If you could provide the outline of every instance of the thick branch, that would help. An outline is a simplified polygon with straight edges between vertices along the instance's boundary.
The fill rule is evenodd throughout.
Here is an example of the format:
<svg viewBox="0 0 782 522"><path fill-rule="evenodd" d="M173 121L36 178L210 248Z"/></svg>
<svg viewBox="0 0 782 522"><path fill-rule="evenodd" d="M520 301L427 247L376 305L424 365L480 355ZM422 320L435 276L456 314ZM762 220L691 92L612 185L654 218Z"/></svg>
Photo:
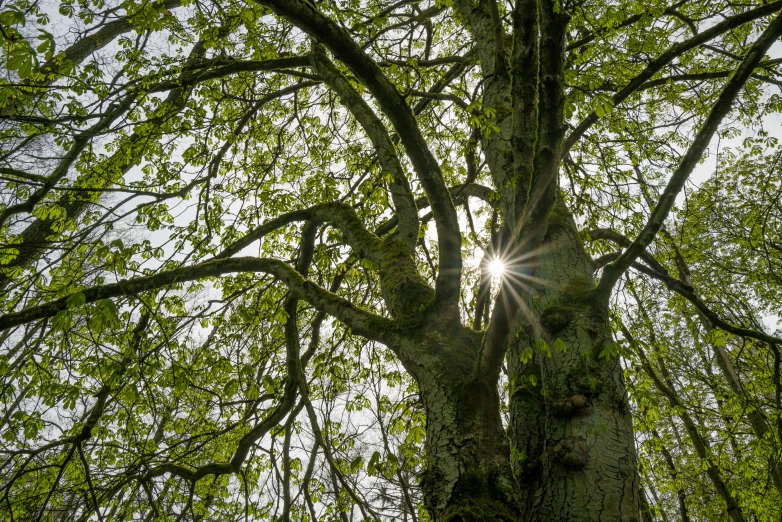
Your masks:
<svg viewBox="0 0 782 522"><path fill-rule="evenodd" d="M132 16L125 16L106 24L97 31L81 38L63 51L54 56L42 65L39 72L47 77L44 85L50 84L57 76L63 64L67 63L78 65L86 58L96 51L106 46L119 36L133 30ZM159 3L153 1L154 8L161 12L176 8L181 5L181 0L166 0Z"/></svg>
<svg viewBox="0 0 782 522"><path fill-rule="evenodd" d="M251 244L283 226L299 221L311 221L317 223L328 223L342 232L345 242L362 256L380 265L381 241L375 234L368 232L352 207L342 203L327 203L288 213L271 220L251 230L243 237L224 249L215 259L223 259L233 256Z"/></svg>
<svg viewBox="0 0 782 522"><path fill-rule="evenodd" d="M37 183L46 183L47 177L31 173L8 167L0 167L0 174L8 175L23 179L29 181Z"/></svg>
<svg viewBox="0 0 782 522"><path fill-rule="evenodd" d="M136 93L130 93L118 104L113 106L109 113L92 126L75 137L68 151L61 159L50 175L45 178L42 185L23 202L6 207L0 214L0 228L4 225L8 219L17 214L32 212L35 207L68 173L72 165L93 139L108 128L116 119L129 110L136 98Z"/></svg>
<svg viewBox="0 0 782 522"><path fill-rule="evenodd" d="M166 119L184 108L187 100L187 93L195 84L205 80L212 73L211 79L239 72L246 63L222 66L217 70L193 76L194 70L187 67L179 81L164 82L166 89L160 88L159 91L171 89L165 101L145 126L144 132L136 131L128 138L131 145L154 138L161 130L160 125ZM21 242L14 245L20 252L5 268L31 265L52 241L46 238L51 234L52 220L37 218L20 234ZM135 153L129 157L123 154L115 154L104 162L98 169L108 173L104 178L118 182L120 177L136 163L138 154L142 154L143 148L131 147ZM65 194L59 198L57 205L64 209L68 220L76 220L88 208L93 204L93 198L85 196L76 199L70 194ZM309 64L309 58L293 57L251 62L252 70L273 70L282 62ZM295 84L270 93L259 100L258 106L316 84L308 81ZM209 177L195 179L180 190L164 197L173 197L187 193L198 184L208 180L214 176L210 173ZM204 53L203 45L199 43L193 49L187 63L196 62ZM0 290L8 283L8 278L0 272ZM100 193L106 187L91 187L94 194ZM10 170L9 174L20 176L16 171ZM152 92L158 92L157 88L153 88Z"/></svg>
<svg viewBox="0 0 782 522"><path fill-rule="evenodd" d="M244 72L261 72L309 66L311 58L306 55L301 56L287 56L263 60L228 60L224 58L197 63L192 66L183 69L183 76L179 80L162 82L153 86L150 90L150 93L163 92L173 88L192 85Z"/></svg>
<svg viewBox="0 0 782 522"><path fill-rule="evenodd" d="M506 213L505 219L510 230L517 232L521 225L520 220L526 206L533 175L535 155L535 146L538 139L539 55L539 2L535 0L520 0L513 12L514 40L512 59L513 64L511 86L512 113L513 117L512 123L513 179L508 181L516 184L515 199L513 206L505 209Z"/></svg>
<svg viewBox="0 0 782 522"><path fill-rule="evenodd" d="M610 241L624 248L628 247L633 243L630 239L619 233L613 230L604 228L590 230L588 233L589 237L593 240L599 240L601 239ZM640 254L641 258L652 268L661 274L668 275L667 269L660 264L656 259L645 251ZM612 257L611 261L615 260L617 257Z"/></svg>
<svg viewBox="0 0 782 522"><path fill-rule="evenodd" d="M316 46L316 51L313 56L313 63L317 71L323 76L324 80L338 95L341 101L353 115L362 127L377 151L378 160L382 169L391 175L390 190L398 218L398 228L400 237L413 249L418 238L418 215L412 191L398 158L392 141L386 130L385 125L336 67L330 62L320 46Z"/></svg>
<svg viewBox="0 0 782 522"><path fill-rule="evenodd" d="M675 200L718 128L721 121L730 111L733 103L749 77L768 49L782 33L782 16L777 16L753 45L734 74L728 81L691 145L670 180L644 228L636 239L618 260L605 268L598 287L598 291L606 300L617 280L651 243L663 224L674 204Z"/></svg>
<svg viewBox="0 0 782 522"><path fill-rule="evenodd" d="M259 0L259 2L293 23L328 48L336 58L346 64L373 95L395 128L430 200L437 227L440 255L440 268L437 278L437 303L456 310L458 304L462 260L461 255L461 236L456 211L443 179L439 164L429 149L412 112L402 96L384 74L378 64L372 60L350 36L348 32L326 17L308 2L301 0Z"/></svg>
<svg viewBox="0 0 782 522"><path fill-rule="evenodd" d="M518 199L516 203L517 212L523 211L523 237L520 244L529 249L536 249L542 240L546 228L548 217L555 203L558 189L558 177L562 143L564 132L564 104L565 100L564 67L565 57L564 52L566 32L569 16L562 13L558 13L553 1L543 0L541 4L541 28L539 86L539 108L533 173L528 192L521 207Z"/></svg>
<svg viewBox="0 0 782 522"><path fill-rule="evenodd" d="M326 312L349 326L354 332L367 338L383 342L383 333L394 325L391 321L354 307L350 302L305 279L297 271L281 261L267 258L241 257L208 261L195 265L175 269L148 276L124 280L111 284L89 288L77 293L83 294L86 303L123 296L136 296L141 293L178 283L186 282L238 272L257 272L269 274L287 286L292 295L309 303L318 310ZM0 331L44 318L51 317L68 308L67 303L71 295L60 299L12 313L0 316Z"/></svg>

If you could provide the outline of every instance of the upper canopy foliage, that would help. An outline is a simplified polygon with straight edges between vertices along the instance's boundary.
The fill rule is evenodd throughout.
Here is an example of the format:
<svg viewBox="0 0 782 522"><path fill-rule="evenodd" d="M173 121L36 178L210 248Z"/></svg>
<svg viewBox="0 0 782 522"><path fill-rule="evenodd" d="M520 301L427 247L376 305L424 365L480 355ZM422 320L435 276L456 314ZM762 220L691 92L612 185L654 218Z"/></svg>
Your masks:
<svg viewBox="0 0 782 522"><path fill-rule="evenodd" d="M388 346L426 319L430 306L457 306L464 325L485 328L490 308L479 296L482 260L492 252L505 213L502 187L488 169L485 145L501 134L513 108L495 96L464 13L471 2L440 0L289 2L321 18L285 16L285 1L9 1L0 6L0 59L6 68L0 92L0 518L18 520L340 520L383 518L427 520L416 476L424 469L425 417L415 383L404 367L412 355ZM770 331L782 303L782 183L777 115L782 111L782 64L777 43L754 68L697 165L661 228L609 282L617 349L600 357L621 357L630 393L649 517L728 520L714 475L727 486L748 519L778 521L782 474L782 390L779 336ZM782 2L586 0L554 4L569 15L565 61L565 137L559 172L559 196L573 213L586 248L601 270L640 236L728 81L781 9ZM512 2L474 2L474 9L498 9L498 48L512 56ZM387 289L406 288L403 300Z"/></svg>

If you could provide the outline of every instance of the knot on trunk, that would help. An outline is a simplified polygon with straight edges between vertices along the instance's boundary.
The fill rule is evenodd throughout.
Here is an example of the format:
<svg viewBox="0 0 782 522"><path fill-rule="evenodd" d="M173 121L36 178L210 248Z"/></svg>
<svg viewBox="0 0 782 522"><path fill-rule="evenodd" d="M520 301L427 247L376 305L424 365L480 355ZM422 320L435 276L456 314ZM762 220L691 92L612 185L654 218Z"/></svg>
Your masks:
<svg viewBox="0 0 782 522"><path fill-rule="evenodd" d="M571 393L589 398L597 397L602 392L604 378L601 372L601 369L596 362L590 361L578 365L570 369L567 374L568 387Z"/></svg>
<svg viewBox="0 0 782 522"><path fill-rule="evenodd" d="M552 334L553 334L561 330L571 322L573 315L573 308L571 307L556 304L546 308L543 312L541 318L542 325Z"/></svg>
<svg viewBox="0 0 782 522"><path fill-rule="evenodd" d="M589 453L588 449L580 439L576 437L569 437L561 440L553 447L552 452L553 459L568 469L575 470L585 467L589 459Z"/></svg>
<svg viewBox="0 0 782 522"><path fill-rule="evenodd" d="M569 417L588 414L591 410L590 404L587 398L584 395L578 394L565 399L553 401L551 405L552 410L557 416Z"/></svg>

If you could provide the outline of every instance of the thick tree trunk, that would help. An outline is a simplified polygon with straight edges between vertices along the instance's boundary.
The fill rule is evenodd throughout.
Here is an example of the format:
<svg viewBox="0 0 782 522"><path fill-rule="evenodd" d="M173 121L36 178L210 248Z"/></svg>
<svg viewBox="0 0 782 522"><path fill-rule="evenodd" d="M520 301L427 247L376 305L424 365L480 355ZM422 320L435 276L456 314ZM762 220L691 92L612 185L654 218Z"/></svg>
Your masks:
<svg viewBox="0 0 782 522"><path fill-rule="evenodd" d="M540 521L638 521L636 458L630 413L627 404L621 368L611 334L606 305L594 300L593 264L583 248L574 223L564 204L559 200L550 219L535 277L540 281L534 295L526 305L531 311L531 322L509 346L508 358L511 386L511 419L509 429L513 465L521 487L523 520Z"/></svg>
<svg viewBox="0 0 782 522"><path fill-rule="evenodd" d="M482 335L462 326L448 314L430 318L417 341L417 364L409 369L416 377L427 414L426 462L422 485L427 507L434 520L453 522L484 521L637 521L640 515L634 441L621 368L609 324L607 307L593 299L592 262L582 245L571 216L561 200L551 217L535 277L540 281L521 308L529 311L526 326L511 335L507 357L511 391L511 419L507 431L502 424L496 379L480 368Z"/></svg>
<svg viewBox="0 0 782 522"><path fill-rule="evenodd" d="M481 336L473 331L458 325L444 328L433 321L436 328L428 332L425 351L433 355L426 371L418 371L418 380L427 414L426 463L422 485L428 510L435 520L447 522L498 521L519 521L520 496L511 469L508 439L502 424L497 383L492 379L477 377L476 365L481 345Z"/></svg>

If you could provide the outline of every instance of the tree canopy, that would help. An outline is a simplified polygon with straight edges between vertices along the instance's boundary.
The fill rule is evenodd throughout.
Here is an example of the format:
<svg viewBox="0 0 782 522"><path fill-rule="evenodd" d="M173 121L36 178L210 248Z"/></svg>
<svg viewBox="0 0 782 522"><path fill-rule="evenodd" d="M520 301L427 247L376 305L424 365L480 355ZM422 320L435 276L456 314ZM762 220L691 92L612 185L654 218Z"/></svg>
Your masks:
<svg viewBox="0 0 782 522"><path fill-rule="evenodd" d="M540 0L99 0L7 0L0 10L0 305L0 518L10 520L281 520L445 520L779 520L782 499L782 247L782 150L780 146L782 1Z"/></svg>

